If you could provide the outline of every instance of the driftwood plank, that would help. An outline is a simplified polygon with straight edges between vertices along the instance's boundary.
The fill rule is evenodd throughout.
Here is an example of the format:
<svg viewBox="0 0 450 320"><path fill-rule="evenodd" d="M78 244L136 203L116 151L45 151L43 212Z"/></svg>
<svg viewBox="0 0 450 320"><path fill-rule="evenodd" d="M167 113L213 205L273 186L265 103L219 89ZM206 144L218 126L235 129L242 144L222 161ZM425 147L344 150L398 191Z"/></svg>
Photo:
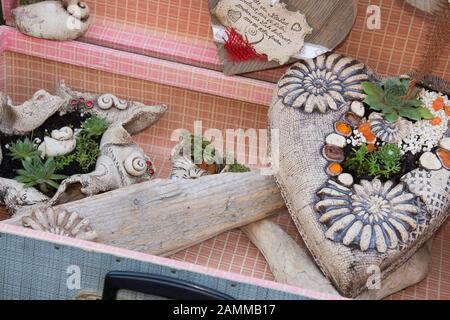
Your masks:
<svg viewBox="0 0 450 320"><path fill-rule="evenodd" d="M339 295L339 294L319 269L313 260L306 247L301 247L278 225L269 219L266 219L241 228L251 241L261 252L264 256L277 282L325 293ZM381 288L378 290L368 290L357 297L356 299L363 300L378 300L402 290L423 280L428 273L431 259L431 250L432 240L430 240L399 268L381 281Z"/></svg>
<svg viewBox="0 0 450 320"><path fill-rule="evenodd" d="M284 202L272 177L263 176L257 173L243 173L214 175L195 180L157 180L139 184L55 207L56 210L63 209L73 211L90 220L92 226L99 236L98 242L119 247L157 255L168 255L204 241L224 232L265 218L285 208ZM17 217L5 223L21 224L21 218Z"/></svg>
<svg viewBox="0 0 450 320"><path fill-rule="evenodd" d="M304 289L314 290L320 292L338 295L338 293L318 268L307 250L302 248L277 224L269 219L250 224L241 228L253 244L258 248L265 258L277 282L300 287Z"/></svg>

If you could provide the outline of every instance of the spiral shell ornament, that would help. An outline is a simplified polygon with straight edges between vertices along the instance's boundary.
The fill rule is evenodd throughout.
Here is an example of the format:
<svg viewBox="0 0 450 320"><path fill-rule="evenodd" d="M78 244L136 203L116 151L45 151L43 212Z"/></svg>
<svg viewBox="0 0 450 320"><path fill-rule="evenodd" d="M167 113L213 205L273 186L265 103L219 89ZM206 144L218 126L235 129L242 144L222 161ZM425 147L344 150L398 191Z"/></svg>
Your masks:
<svg viewBox="0 0 450 320"><path fill-rule="evenodd" d="M126 100L122 100L120 99L116 96L112 94L103 94L105 95L101 95L97 100L97 103L100 108L104 110L108 110L114 107L120 110L124 110L128 108L128 103Z"/></svg>
<svg viewBox="0 0 450 320"><path fill-rule="evenodd" d="M74 132L72 128L68 127L64 127L58 130L53 130L51 133L51 137L56 140L60 141L64 141L72 139L74 135Z"/></svg>
<svg viewBox="0 0 450 320"><path fill-rule="evenodd" d="M147 159L143 158L142 154L137 153L133 153L129 156L128 156L124 162L124 166L127 173L132 176L135 177L140 177L144 175L147 171Z"/></svg>
<svg viewBox="0 0 450 320"><path fill-rule="evenodd" d="M90 14L90 10L88 6L85 1L71 0L64 0L63 3L67 9L66 9L69 14L75 18L80 20L84 20L88 19Z"/></svg>
<svg viewBox="0 0 450 320"><path fill-rule="evenodd" d="M42 231L57 235L70 237L85 240L95 240L98 236L91 226L89 221L76 213L65 210L59 210L57 211L52 208L45 209L36 209L28 216L22 217L22 225L25 227L40 231Z"/></svg>
<svg viewBox="0 0 450 320"><path fill-rule="evenodd" d="M278 87L278 96L282 99L285 106L301 109L308 113L312 113L315 109L325 114L328 110L337 110L345 103L365 98L361 83L368 80L366 66L354 59L333 53L329 55L323 55L316 58L307 60L294 64L284 77L280 81Z"/></svg>
<svg viewBox="0 0 450 320"><path fill-rule="evenodd" d="M381 140L385 142L390 143L396 144L401 142L409 133L411 129L411 123L403 118L400 118L394 123L388 121L379 113L373 112L369 117L369 122L371 126L372 132Z"/></svg>
<svg viewBox="0 0 450 320"><path fill-rule="evenodd" d="M405 243L409 240L411 231L416 230L418 220L414 217L420 212L416 196L406 191L405 184L401 183L395 185L390 181L383 183L379 179L375 179L371 182L363 180L351 189L331 180L318 193L320 201L316 203L315 208L321 214L319 221L327 226L326 237L331 240L342 243L346 246L357 246L362 252L373 249L380 253L384 253L389 249L396 249L400 244Z"/></svg>

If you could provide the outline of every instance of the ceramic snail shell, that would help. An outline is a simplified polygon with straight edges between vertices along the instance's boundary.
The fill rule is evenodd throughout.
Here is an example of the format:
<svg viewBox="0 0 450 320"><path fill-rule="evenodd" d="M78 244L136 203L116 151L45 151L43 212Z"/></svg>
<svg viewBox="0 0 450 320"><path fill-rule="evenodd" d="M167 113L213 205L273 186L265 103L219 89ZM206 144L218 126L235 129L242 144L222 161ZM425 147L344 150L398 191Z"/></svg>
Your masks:
<svg viewBox="0 0 450 320"><path fill-rule="evenodd" d="M59 130L53 130L50 137L44 137L44 141L39 145L38 149L41 153L41 158L61 156L68 154L75 150L76 146L76 136L71 128L67 127L64 127Z"/></svg>
<svg viewBox="0 0 450 320"><path fill-rule="evenodd" d="M120 110L124 110L127 109L128 105L127 101L119 99L118 97L112 94L104 94L99 97L97 101L98 105L101 109L106 110L110 109L114 107Z"/></svg>
<svg viewBox="0 0 450 320"><path fill-rule="evenodd" d="M74 0L63 0L63 4L66 8L67 12L75 18L81 20L83 20L88 18L90 14L90 10L86 2L82 1Z"/></svg>
<svg viewBox="0 0 450 320"><path fill-rule="evenodd" d="M128 174L135 177L139 177L145 174L147 169L146 160L141 156L143 155L137 152L135 152L125 159L124 164L125 169Z"/></svg>
<svg viewBox="0 0 450 320"><path fill-rule="evenodd" d="M58 130L53 130L51 133L51 137L54 139L59 141L63 141L71 139L74 135L74 131L69 127L64 127Z"/></svg>
<svg viewBox="0 0 450 320"><path fill-rule="evenodd" d="M63 1L44 1L24 6L20 6L12 10L12 17L19 31L30 36L44 39L55 40L73 40L83 35L88 29L91 21L89 9L88 5L84 1L68 0Z"/></svg>

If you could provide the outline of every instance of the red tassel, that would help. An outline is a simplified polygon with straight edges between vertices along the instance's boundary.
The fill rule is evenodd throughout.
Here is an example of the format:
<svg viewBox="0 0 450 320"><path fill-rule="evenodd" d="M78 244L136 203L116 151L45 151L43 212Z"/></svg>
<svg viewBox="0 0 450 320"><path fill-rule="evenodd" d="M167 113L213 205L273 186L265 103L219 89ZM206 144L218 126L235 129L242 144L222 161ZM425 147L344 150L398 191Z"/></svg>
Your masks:
<svg viewBox="0 0 450 320"><path fill-rule="evenodd" d="M233 28L227 28L226 31L227 39L225 39L224 47L228 54L228 59L234 62L241 62L251 60L256 60L267 61L267 56L264 54L258 54L252 45L240 34Z"/></svg>

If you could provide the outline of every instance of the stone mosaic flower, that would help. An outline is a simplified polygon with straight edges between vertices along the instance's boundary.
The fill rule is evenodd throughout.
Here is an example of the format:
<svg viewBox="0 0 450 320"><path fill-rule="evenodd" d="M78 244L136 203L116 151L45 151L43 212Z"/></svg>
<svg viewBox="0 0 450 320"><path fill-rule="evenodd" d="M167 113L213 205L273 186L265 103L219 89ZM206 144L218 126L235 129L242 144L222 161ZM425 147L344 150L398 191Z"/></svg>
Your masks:
<svg viewBox="0 0 450 320"><path fill-rule="evenodd" d="M173 159L173 167L171 176L172 178L191 179L196 179L209 174L207 171L200 168L193 163L191 159L183 156L178 156Z"/></svg>
<svg viewBox="0 0 450 320"><path fill-rule="evenodd" d="M338 110L345 102L350 101L363 99L365 96L362 89L361 83L368 80L365 65L351 58L345 57L338 54L331 54L329 55L323 55L316 58L296 63L279 82L278 95L286 106L302 109L307 113L311 113L316 109L323 113L329 110Z"/></svg>
<svg viewBox="0 0 450 320"><path fill-rule="evenodd" d="M321 214L319 221L327 226L326 237L331 240L342 243L347 246L356 246L362 251L373 249L383 254L388 249L396 249L400 243L407 243L411 231L418 227L415 215L419 213L415 195L407 191L403 183L395 185L390 181L383 183L379 179L375 179L371 182L363 180L358 184L353 185L352 190L331 180L318 193L320 200L314 207Z"/></svg>
<svg viewBox="0 0 450 320"><path fill-rule="evenodd" d="M25 227L40 231L43 231L57 235L65 236L85 240L94 240L97 238L97 234L91 226L89 220L86 219L80 216L75 212L70 212L66 210L55 210L52 208L47 208L45 209L34 209L31 214L22 218L22 225Z"/></svg>
<svg viewBox="0 0 450 320"><path fill-rule="evenodd" d="M373 133L381 140L387 143L397 144L401 142L409 133L411 129L412 123L404 118L400 118L394 123L388 121L384 118L382 114L373 112L369 117L369 120L371 127Z"/></svg>

